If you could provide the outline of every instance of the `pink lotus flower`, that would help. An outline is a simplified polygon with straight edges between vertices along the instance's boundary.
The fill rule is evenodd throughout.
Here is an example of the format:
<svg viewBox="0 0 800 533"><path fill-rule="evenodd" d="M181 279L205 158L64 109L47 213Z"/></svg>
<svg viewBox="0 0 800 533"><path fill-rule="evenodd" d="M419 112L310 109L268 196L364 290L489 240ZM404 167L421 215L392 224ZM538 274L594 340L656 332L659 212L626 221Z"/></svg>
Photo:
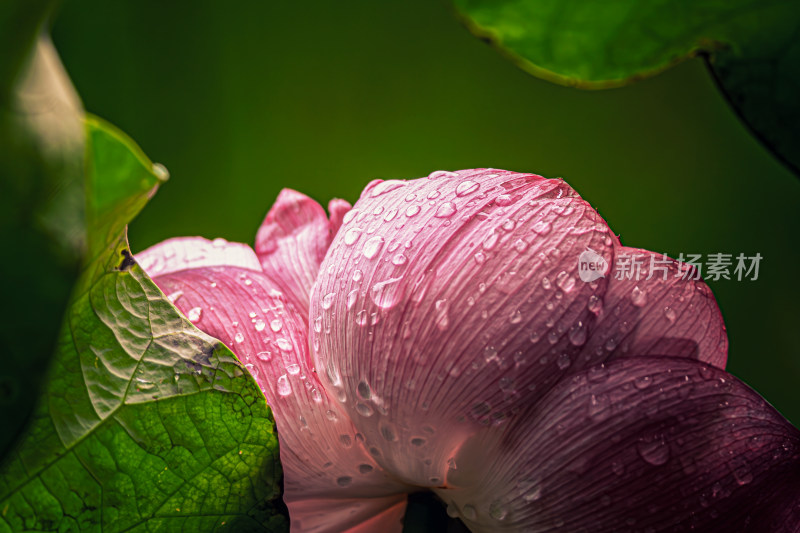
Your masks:
<svg viewBox="0 0 800 533"><path fill-rule="evenodd" d="M606 275L585 283L578 276L578 257L589 249L598 265L614 265L614 258L634 250L623 247L596 211L563 182L533 175L481 169L434 173L424 180L371 182L353 208L339 199L330 203L330 221L317 203L295 191L283 190L259 231L254 252L247 245L193 238L169 240L137 255L142 266L195 325L229 345L259 383L276 418L293 531L400 531L408 493L424 489L434 491L472 531L800 531L800 433L752 390L724 371L728 344L721 314L708 287L670 260L651 276L646 260L639 281Z"/></svg>

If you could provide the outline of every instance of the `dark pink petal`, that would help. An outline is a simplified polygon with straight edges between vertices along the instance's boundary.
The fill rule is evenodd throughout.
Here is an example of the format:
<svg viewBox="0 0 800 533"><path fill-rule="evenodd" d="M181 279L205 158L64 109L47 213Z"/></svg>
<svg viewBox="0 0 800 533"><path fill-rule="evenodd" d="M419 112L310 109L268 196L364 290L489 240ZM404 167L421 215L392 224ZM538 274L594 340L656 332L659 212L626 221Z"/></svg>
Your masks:
<svg viewBox="0 0 800 533"><path fill-rule="evenodd" d="M597 303L598 319L584 349L586 356L606 352L612 357L634 354L640 356L651 354L690 357L724 369L727 358L727 335L719 308L708 286L701 280L695 280L696 274L685 266L663 255L639 249L618 246L615 250L615 261L621 261L641 263L641 270L634 276L627 267L608 274L609 284L603 302Z"/></svg>
<svg viewBox="0 0 800 533"><path fill-rule="evenodd" d="M344 200L331 201L332 221L329 221L322 207L314 200L296 191L289 189L283 189L259 229L256 238L255 249L264 272L274 285L284 292L289 300L305 318L308 312L308 300L322 260L346 210Z"/></svg>
<svg viewBox="0 0 800 533"><path fill-rule="evenodd" d="M320 524L318 513L322 499L341 507L343 511L327 515L323 531L345 531L363 521L376 519L386 531L401 531L395 510L405 507L405 487L388 477L368 453L361 436L354 428L347 416L329 396L319 382L308 354L307 327L304 320L274 287L273 282L260 272L229 267L186 270L156 277L154 281L166 294L177 294L174 303L198 328L226 343L259 383L273 412L277 425L284 476L285 500L289 508L294 531L307 531Z"/></svg>
<svg viewBox="0 0 800 533"><path fill-rule="evenodd" d="M506 427L489 430L466 442L454 459L459 467L448 475L447 488L436 491L473 531L550 531L595 532L621 531L800 532L800 434L755 392L725 372L687 358L647 357L618 358L606 365L589 368L559 383L538 403Z"/></svg>
<svg viewBox="0 0 800 533"><path fill-rule="evenodd" d="M381 451L378 461L405 481L422 486L443 485L452 455L467 437L483 427L500 423L531 402L574 366L588 363L575 358L595 317L589 303L605 294L606 278L588 284L577 279L578 255L590 247L610 263L614 241L603 219L563 181L501 171L480 170L434 175L434 179L374 182L348 214L324 262L311 304L312 342L328 388L345 401L343 405L366 438L367 445Z"/></svg>
<svg viewBox="0 0 800 533"><path fill-rule="evenodd" d="M251 248L244 244L218 239L210 240L200 237L181 237L166 240L135 255L136 260L145 271L152 277L189 269L204 267L228 266L260 271L261 267L257 257Z"/></svg>

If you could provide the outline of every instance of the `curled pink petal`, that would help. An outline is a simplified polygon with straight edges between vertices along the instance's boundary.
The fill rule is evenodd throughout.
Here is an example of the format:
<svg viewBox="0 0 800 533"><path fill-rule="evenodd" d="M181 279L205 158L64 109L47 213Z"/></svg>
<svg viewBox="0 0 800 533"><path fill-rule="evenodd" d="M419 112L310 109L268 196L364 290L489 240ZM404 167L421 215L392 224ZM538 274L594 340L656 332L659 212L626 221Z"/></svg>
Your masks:
<svg viewBox="0 0 800 533"><path fill-rule="evenodd" d="M546 391L561 376L591 362L577 357L596 316L590 302L604 296L608 279L602 278L586 284L578 279L578 256L588 248L610 263L615 239L600 216L563 181L491 169L434 174L433 179L373 182L346 217L325 260L311 303L312 340L317 364L329 388L345 399L343 406L365 436L367 445L381 451L378 462L407 482L427 487L443 486L458 448L470 435L486 426L502 424Z"/></svg>
<svg viewBox="0 0 800 533"><path fill-rule="evenodd" d="M259 229L256 238L255 249L265 274L286 296L305 318L307 316L309 295L318 273L320 264L326 252L345 210L343 201L332 202L332 215L334 222L329 221L322 207L314 200L296 191L289 189L283 189Z"/></svg>
<svg viewBox="0 0 800 533"><path fill-rule="evenodd" d="M464 445L454 460L468 467L453 471L447 482L452 489L436 491L473 531L625 531L796 532L800 530L800 433L752 390L723 371L690 359L648 356L617 359L605 365L589 368L558 384L540 402L507 427L485 431Z"/></svg>
<svg viewBox="0 0 800 533"><path fill-rule="evenodd" d="M335 198L329 202L328 209L330 216L330 222L333 233L335 234L338 230L342 223L343 219L346 214L352 207L350 203L342 199Z"/></svg>
<svg viewBox="0 0 800 533"><path fill-rule="evenodd" d="M609 274L609 287L602 302L598 301L595 306L599 318L584 348L584 354L589 357L594 353L608 352L610 356L645 355L683 356L697 359L720 368L725 368L728 345L726 331L719 308L708 286L683 265L667 257L646 250L618 247L615 251L615 259L640 263L640 270L634 274L623 269L617 275Z"/></svg>
<svg viewBox="0 0 800 533"><path fill-rule="evenodd" d="M143 269L152 277L194 268L207 267L228 266L260 271L261 267L257 257L251 248L244 244L218 239L210 240L200 237L180 237L166 240L147 249L135 255L136 260Z"/></svg>
<svg viewBox="0 0 800 533"><path fill-rule="evenodd" d="M308 355L307 328L304 320L274 287L273 282L260 272L230 267L217 268L197 268L158 276L153 280L166 294L179 294L173 302L198 328L226 343L255 378L263 391L275 417L280 444L281 461L284 471L284 498L290 510L293 531L306 531L321 524L316 515L323 499L352 510L354 514L342 512L329 515L323 531L346 531L359 521L375 519L389 531L400 531L399 525L392 526L398 508L404 508L407 488L388 476L374 460L347 416L329 396L321 385ZM352 505L355 500L366 500L359 506Z"/></svg>

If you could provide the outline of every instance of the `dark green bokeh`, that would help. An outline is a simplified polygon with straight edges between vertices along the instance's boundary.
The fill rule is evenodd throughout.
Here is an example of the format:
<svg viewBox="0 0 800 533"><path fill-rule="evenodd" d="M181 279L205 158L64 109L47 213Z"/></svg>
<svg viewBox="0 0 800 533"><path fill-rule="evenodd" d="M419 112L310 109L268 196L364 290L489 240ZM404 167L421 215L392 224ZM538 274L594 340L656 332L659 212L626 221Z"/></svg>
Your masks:
<svg viewBox="0 0 800 533"><path fill-rule="evenodd" d="M749 383L796 424L800 423L800 404L793 394L800 382L800 355L796 342L800 311L798 232L800 228L800 183L751 137L720 96L702 64L697 59L629 88L587 93L550 84L522 72L464 29L443 3L420 0L280 3L158 2L151 0L66 0L54 27L54 40L88 110L109 119L137 140L148 154L168 167L172 177L133 225L129 237L135 252L169 236L198 234L252 242L257 226L281 187L294 187L324 202L334 195L354 201L369 179L417 177L436 169L492 167L562 176L598 209L626 244L671 253L762 253L759 281L711 282L727 322L731 344L729 370Z"/></svg>

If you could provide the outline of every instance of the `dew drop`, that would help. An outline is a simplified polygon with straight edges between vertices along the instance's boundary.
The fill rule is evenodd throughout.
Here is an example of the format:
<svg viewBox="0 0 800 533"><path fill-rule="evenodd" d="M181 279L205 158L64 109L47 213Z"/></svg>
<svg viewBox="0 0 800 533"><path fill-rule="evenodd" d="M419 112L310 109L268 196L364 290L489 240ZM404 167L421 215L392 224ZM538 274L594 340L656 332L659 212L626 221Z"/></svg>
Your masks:
<svg viewBox="0 0 800 533"><path fill-rule="evenodd" d="M363 254L367 259L371 259L375 257L381 250L383 246L384 242L384 238L381 236L376 236L369 239L365 244L363 250Z"/></svg>
<svg viewBox="0 0 800 533"><path fill-rule="evenodd" d="M372 466L368 464L363 464L359 465L358 469L361 474L367 474L373 471L374 470L373 466Z"/></svg>
<svg viewBox="0 0 800 533"><path fill-rule="evenodd" d="M545 235L550 232L552 227L550 223L545 221L539 221L532 226L532 230L536 233L540 235Z"/></svg>
<svg viewBox="0 0 800 533"><path fill-rule="evenodd" d="M352 481L352 477L348 476L343 476L338 478L337 479L336 481L339 486L344 487L350 485Z"/></svg>
<svg viewBox="0 0 800 533"><path fill-rule="evenodd" d="M514 243L514 247L517 252L520 253L524 252L528 247L528 243L521 239L519 239Z"/></svg>
<svg viewBox="0 0 800 533"><path fill-rule="evenodd" d="M202 309L199 307L195 307L191 309L190 309L187 315L187 317L192 323L196 323L197 322L201 319L202 313Z"/></svg>
<svg viewBox="0 0 800 533"><path fill-rule="evenodd" d="M512 324L517 324L521 322L523 317L522 317L521 311L517 310L510 316L509 321Z"/></svg>
<svg viewBox="0 0 800 533"><path fill-rule="evenodd" d="M489 513L491 518L498 521L503 521L506 517L508 512L506 508L498 501L494 501L490 506Z"/></svg>
<svg viewBox="0 0 800 533"><path fill-rule="evenodd" d="M405 215L409 218L413 217L419 213L421 209L418 205L410 205L405 211Z"/></svg>
<svg viewBox="0 0 800 533"><path fill-rule="evenodd" d="M476 510L474 506L470 504L466 504L462 509L462 513L464 517L469 520L475 520L477 514Z"/></svg>
<svg viewBox="0 0 800 533"><path fill-rule="evenodd" d="M242 333L243 332L237 332L234 337L234 341L237 343L241 343L244 341L244 337Z"/></svg>
<svg viewBox="0 0 800 533"><path fill-rule="evenodd" d="M570 357L567 353L563 353L557 357L557 365L559 369L564 370L571 365L571 361Z"/></svg>
<svg viewBox="0 0 800 533"><path fill-rule="evenodd" d="M358 289L351 290L348 294L346 301L347 308L350 309L354 306L357 301L359 292Z"/></svg>
<svg viewBox="0 0 800 533"><path fill-rule="evenodd" d="M631 301L634 306L641 307L645 304L647 299L646 292L642 290L636 285L631 292Z"/></svg>
<svg viewBox="0 0 800 533"><path fill-rule="evenodd" d="M649 387L652 383L652 377L648 375L640 376L635 378L634 382L634 386L639 390L643 390Z"/></svg>
<svg viewBox="0 0 800 533"><path fill-rule="evenodd" d="M356 324L360 326L364 326L367 324L368 318L368 314L366 310L361 310L356 314L355 318Z"/></svg>
<svg viewBox="0 0 800 533"><path fill-rule="evenodd" d="M172 293L167 296L168 300L172 303L176 302L184 293L180 290L179 290Z"/></svg>
<svg viewBox="0 0 800 533"><path fill-rule="evenodd" d="M290 395L292 391L290 383L289 383L287 375L284 374L279 377L276 384L277 391L279 395L284 397Z"/></svg>
<svg viewBox="0 0 800 533"><path fill-rule="evenodd" d="M511 219L507 219L501 226L501 227L504 231L509 232L513 230L516 226L516 222Z"/></svg>
<svg viewBox="0 0 800 533"><path fill-rule="evenodd" d="M486 257L484 253L481 252L477 252L479 253L474 254L473 258L478 265L481 265L486 261Z"/></svg>
<svg viewBox="0 0 800 533"><path fill-rule="evenodd" d="M664 314L667 319L670 323L674 323L676 319L676 314L675 310L670 307L665 307L664 310Z"/></svg>
<svg viewBox="0 0 800 533"><path fill-rule="evenodd" d="M362 230L359 228L350 228L345 232L344 239L345 244L349 246L354 244L359 238Z"/></svg>
<svg viewBox="0 0 800 533"><path fill-rule="evenodd" d="M286 366L286 371L291 375L297 375L300 371L300 366L297 364L290 364Z"/></svg>
<svg viewBox="0 0 800 533"><path fill-rule="evenodd" d="M415 437L410 440L411 445L416 447L420 447L424 445L426 443L426 439L419 437Z"/></svg>
<svg viewBox="0 0 800 533"><path fill-rule="evenodd" d="M536 479L521 479L517 484L517 487L524 501L529 502L540 500L542 493L542 489L541 485Z"/></svg>
<svg viewBox="0 0 800 533"><path fill-rule="evenodd" d="M257 319L254 324L254 327L256 331L260 332L264 330L266 326L265 320L261 319Z"/></svg>
<svg viewBox="0 0 800 533"><path fill-rule="evenodd" d="M465 196L474 192L478 190L480 186L478 183L470 180L465 180L459 184L456 188L456 196L461 197Z"/></svg>
<svg viewBox="0 0 800 533"><path fill-rule="evenodd" d="M637 446L637 450L642 459L649 464L656 466L664 465L669 460L670 454L670 450L668 444L663 436L657 436L647 439L643 439L638 442Z"/></svg>
<svg viewBox="0 0 800 533"><path fill-rule="evenodd" d="M392 263L396 266L400 266L404 265L407 261L407 260L406 256L401 253L396 255L395 255L392 261Z"/></svg>
<svg viewBox="0 0 800 533"><path fill-rule="evenodd" d="M368 417L372 416L373 412L372 408L367 405L363 403L357 403L356 406L356 410L361 416Z"/></svg>
<svg viewBox="0 0 800 533"><path fill-rule="evenodd" d="M374 304L383 309L388 309L394 306L401 297L403 285L401 283L402 277L392 278L374 284L370 292L371 298Z"/></svg>
<svg viewBox="0 0 800 533"><path fill-rule="evenodd" d="M340 434L339 439L340 443L345 447L349 448L352 444L352 440L350 436L351 435L344 434Z"/></svg>
<svg viewBox="0 0 800 533"><path fill-rule="evenodd" d="M587 337L587 329L582 321L578 321L569 331L569 339L571 343L575 346L581 346L586 343Z"/></svg>
<svg viewBox="0 0 800 533"><path fill-rule="evenodd" d="M362 271L358 269L356 269L353 273L352 279L354 282L358 282L362 279L363 275Z"/></svg>
<svg viewBox="0 0 800 533"><path fill-rule="evenodd" d="M514 198L511 195L507 194L501 194L495 199L495 203L499 206L506 206L510 205L514 202Z"/></svg>
<svg viewBox="0 0 800 533"><path fill-rule="evenodd" d="M558 274L557 279L557 284L564 292L568 293L574 288L576 283L574 278L568 274L564 270Z"/></svg>
<svg viewBox="0 0 800 533"><path fill-rule="evenodd" d="M260 361L264 362L268 362L270 361L272 356L271 352L267 351L257 352L257 357Z"/></svg>
<svg viewBox="0 0 800 533"><path fill-rule="evenodd" d="M326 310L331 308L333 304L335 296L335 293L328 293L323 297L322 302L321 304L322 308Z"/></svg>
<svg viewBox="0 0 800 533"><path fill-rule="evenodd" d="M283 325L281 320L279 319L273 319L270 323L270 327L273 332L279 332L282 328Z"/></svg>
<svg viewBox="0 0 800 533"><path fill-rule="evenodd" d="M404 186L407 184L403 181L397 180L385 180L387 181L382 181L373 186L369 191L369 197L374 198L396 189Z"/></svg>
<svg viewBox="0 0 800 533"><path fill-rule="evenodd" d="M499 238L499 234L494 230L483 240L482 246L484 250L492 250L497 245Z"/></svg>
<svg viewBox="0 0 800 533"><path fill-rule="evenodd" d="M435 213L434 216L438 218L448 218L455 214L457 210L455 204L452 202L445 202L441 204Z"/></svg>
<svg viewBox="0 0 800 533"><path fill-rule="evenodd" d="M293 350L293 346L291 342L288 340L284 338L279 338L275 341L280 349L287 352L291 352Z"/></svg>

